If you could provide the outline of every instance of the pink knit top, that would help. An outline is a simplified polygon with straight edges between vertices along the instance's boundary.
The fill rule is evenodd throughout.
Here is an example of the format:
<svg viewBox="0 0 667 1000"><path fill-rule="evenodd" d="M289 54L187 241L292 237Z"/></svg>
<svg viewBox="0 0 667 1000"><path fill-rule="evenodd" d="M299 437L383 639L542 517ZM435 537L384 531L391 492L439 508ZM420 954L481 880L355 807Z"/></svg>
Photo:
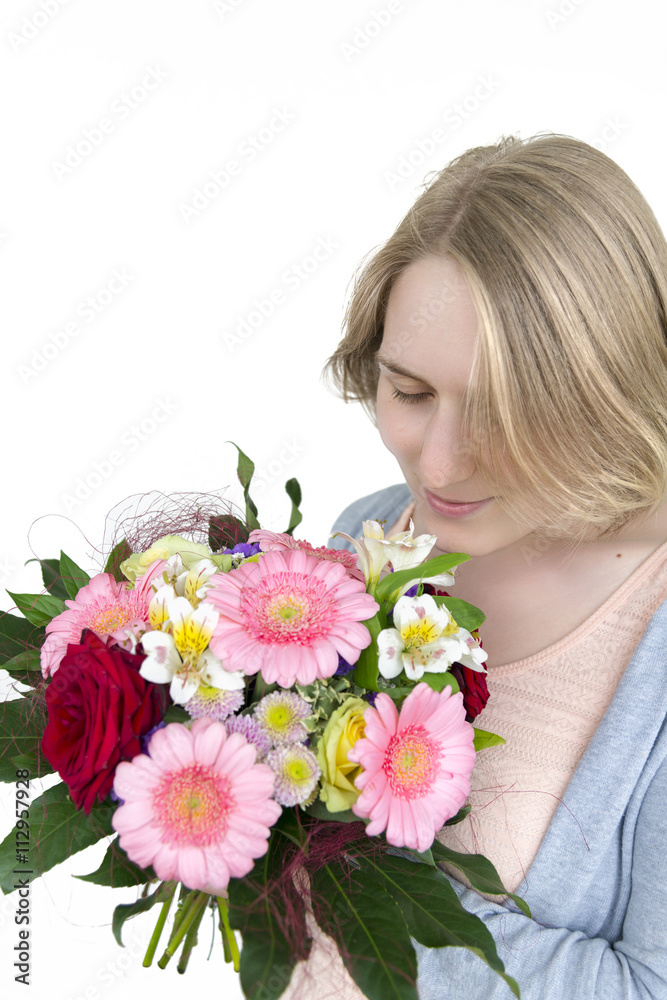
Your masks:
<svg viewBox="0 0 667 1000"><path fill-rule="evenodd" d="M438 833L438 840L455 851L483 854L494 863L506 888L514 892L530 867L570 778L613 697L616 687L638 644L652 615L667 597L667 541L657 548L585 622L559 641L531 656L489 669L486 679L490 696L486 708L475 720L476 727L502 735L506 744L479 753L471 778L470 813L465 821ZM407 511L386 534L407 529ZM451 868L451 874L461 882L461 873Z"/></svg>

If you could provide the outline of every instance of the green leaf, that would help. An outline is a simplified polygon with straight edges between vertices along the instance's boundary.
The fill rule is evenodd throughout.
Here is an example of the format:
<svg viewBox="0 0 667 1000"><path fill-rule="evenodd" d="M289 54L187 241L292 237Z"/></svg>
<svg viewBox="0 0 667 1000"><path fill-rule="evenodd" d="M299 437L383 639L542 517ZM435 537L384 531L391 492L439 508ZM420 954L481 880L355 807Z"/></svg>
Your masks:
<svg viewBox="0 0 667 1000"><path fill-rule="evenodd" d="M184 708L178 704L172 703L169 706L162 720L167 724L175 722L182 723L189 722L191 718Z"/></svg>
<svg viewBox="0 0 667 1000"><path fill-rule="evenodd" d="M12 598L18 608L29 622L36 626L44 626L65 609L64 601L50 595L26 594L17 594L7 591L8 595Z"/></svg>
<svg viewBox="0 0 667 1000"><path fill-rule="evenodd" d="M307 813L316 818L324 820L349 823L354 822L360 822L360 817L356 816L350 809L334 813L328 810L325 803L318 799L307 807Z"/></svg>
<svg viewBox="0 0 667 1000"><path fill-rule="evenodd" d="M111 574L117 582L127 582L125 577L119 568L121 564L133 554L131 548L126 540L122 538L112 549L107 559L104 572Z"/></svg>
<svg viewBox="0 0 667 1000"><path fill-rule="evenodd" d="M486 619L486 615L478 608L459 598L439 595L434 595L433 599L438 606L445 606L459 626L471 632L478 628Z"/></svg>
<svg viewBox="0 0 667 1000"><path fill-rule="evenodd" d="M370 1000L417 1000L418 995L416 990L417 960L404 919L395 901L386 890L384 884L369 865L361 872L355 871L351 881L349 869L334 861L312 876L313 896L319 893L320 901L327 901L327 905L322 905L316 915L319 924L338 944L346 959L347 969L363 994ZM427 866L396 859L416 870L429 870Z"/></svg>
<svg viewBox="0 0 667 1000"><path fill-rule="evenodd" d="M4 666L5 662L9 661L29 649L39 649L44 640L45 634L43 628L37 628L24 618L7 613L0 613L0 666Z"/></svg>
<svg viewBox="0 0 667 1000"><path fill-rule="evenodd" d="M289 525L286 530L286 534L292 535L294 528L302 521L303 516L299 509L302 498L301 488L296 478L292 478L285 483L285 489L292 503Z"/></svg>
<svg viewBox="0 0 667 1000"><path fill-rule="evenodd" d="M423 863L435 868L435 862L432 853L430 849L424 852L419 852L415 849L405 847L403 848L389 846L385 849L387 854L405 858L419 863Z"/></svg>
<svg viewBox="0 0 667 1000"><path fill-rule="evenodd" d="M95 884L116 887L128 887L145 884L156 879L156 875L151 867L144 869L132 862L119 844L118 839L114 839L109 846L99 867L96 871L86 875L73 876L81 880Z"/></svg>
<svg viewBox="0 0 667 1000"><path fill-rule="evenodd" d="M63 600L67 599L69 595L61 578L59 561L55 559L47 559L43 560L35 559L29 559L25 565L27 565L31 562L38 562L41 566L43 582L46 590L53 596Z"/></svg>
<svg viewBox="0 0 667 1000"><path fill-rule="evenodd" d="M380 691L386 694L395 701L401 701L410 694L416 685L410 686L399 686L394 688L381 686Z"/></svg>
<svg viewBox="0 0 667 1000"><path fill-rule="evenodd" d="M46 711L43 693L29 692L27 697L22 697L0 703L0 781L11 782L16 780L16 766L12 759L28 754L34 754L36 758L42 758L40 744L46 721Z"/></svg>
<svg viewBox="0 0 667 1000"><path fill-rule="evenodd" d="M441 692L448 684L452 689L452 695L456 694L460 689L459 685L456 679L450 672L436 673L426 671L421 680L429 685L434 691Z"/></svg>
<svg viewBox="0 0 667 1000"><path fill-rule="evenodd" d="M433 577L448 571L470 559L469 555L462 553L452 553L438 556L428 560L416 567L387 574L378 584L375 589L375 596L378 601L385 600L397 590L410 583L414 584L424 577Z"/></svg>
<svg viewBox="0 0 667 1000"><path fill-rule="evenodd" d="M444 826L452 826L457 824L463 821L469 814L471 810L471 805L465 805L452 817L444 823Z"/></svg>
<svg viewBox="0 0 667 1000"><path fill-rule="evenodd" d="M39 650L31 649L24 649L23 651L11 659L2 664L2 669L6 670L14 679L26 684L33 686L41 680L41 662Z"/></svg>
<svg viewBox="0 0 667 1000"><path fill-rule="evenodd" d="M61 550L60 559L60 573L69 598L74 599L80 589L90 582L90 576L83 570L69 557Z"/></svg>
<svg viewBox="0 0 667 1000"><path fill-rule="evenodd" d="M302 849L306 849L307 839L307 834L302 819L302 814L299 808L284 808L281 815L271 829L278 835L284 837L297 847Z"/></svg>
<svg viewBox="0 0 667 1000"><path fill-rule="evenodd" d="M165 902L174 892L176 883L172 882L163 882L153 893L141 898L132 904L119 904L114 910L112 921L112 930L117 943L122 946L122 929L126 921L133 916L148 911L157 903Z"/></svg>
<svg viewBox="0 0 667 1000"><path fill-rule="evenodd" d="M257 517L257 507L251 499L249 495L249 487L255 468L254 464L233 441L227 441L237 449L238 453L237 475L244 489L244 496L246 504L246 520L248 528L252 530L260 527Z"/></svg>
<svg viewBox="0 0 667 1000"><path fill-rule="evenodd" d="M423 945L430 948L454 946L467 948L475 953L506 981L514 994L519 997L519 989L516 981L505 973L503 964L498 955L494 939L483 921L463 907L455 891L441 872L425 865L415 865L401 859L376 865L371 859L363 860L361 877L366 878L365 865L370 865L400 908L410 934Z"/></svg>
<svg viewBox="0 0 667 1000"><path fill-rule="evenodd" d="M474 748L476 752L491 747L506 743L505 739L499 735L474 727Z"/></svg>
<svg viewBox="0 0 667 1000"><path fill-rule="evenodd" d="M30 779L37 778L41 778L49 774L55 773L53 767L43 755L40 748L23 754L11 757L11 761L16 769L27 769L30 773Z"/></svg>
<svg viewBox="0 0 667 1000"><path fill-rule="evenodd" d="M249 874L242 879L231 878L228 889L230 926L241 932L243 943L240 961L240 981L245 997L249 1000L274 1000L282 994L289 983L296 960L294 948L285 933L285 909L282 897L271 883L280 867L285 845L284 839L272 832L267 853L257 861ZM295 929L308 950L311 944L306 925L304 908L301 928Z"/></svg>
<svg viewBox="0 0 667 1000"><path fill-rule="evenodd" d="M98 841L103 837L114 833L111 823L114 805L103 803L94 806L89 815L77 810L63 782L52 787L30 803L30 856L31 866L39 876L72 855ZM16 830L13 829L0 846L0 887L5 894L13 892L15 876L13 870L16 863Z"/></svg>
<svg viewBox="0 0 667 1000"><path fill-rule="evenodd" d="M512 899L526 916L531 917L530 907L521 897L506 890L497 871L490 860L482 855L458 853L442 845L439 841L435 840L432 846L432 851L437 862L446 862L458 868L464 875L472 887L482 893L493 895L505 895Z"/></svg>
<svg viewBox="0 0 667 1000"><path fill-rule="evenodd" d="M379 675L377 638L383 628L378 613L370 619L366 620L362 623L368 630L371 636L371 644L362 650L357 661L352 677L355 683L366 690L378 690L378 673Z"/></svg>

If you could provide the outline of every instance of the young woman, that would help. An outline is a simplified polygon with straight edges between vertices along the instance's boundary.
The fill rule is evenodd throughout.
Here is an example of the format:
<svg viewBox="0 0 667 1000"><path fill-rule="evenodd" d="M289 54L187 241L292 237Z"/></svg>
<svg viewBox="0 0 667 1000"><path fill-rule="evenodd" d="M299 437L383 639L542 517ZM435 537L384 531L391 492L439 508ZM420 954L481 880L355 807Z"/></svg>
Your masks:
<svg viewBox="0 0 667 1000"><path fill-rule="evenodd" d="M345 336L326 366L345 399L362 401L406 480L354 502L331 529L359 536L365 519L386 520L386 534L408 529L437 536L437 552L465 552L472 557L456 571L455 594L486 611L480 634L487 656L489 703L474 724L502 735L507 744L480 754L473 775L469 820L438 835L454 849L484 853L495 863L507 888L519 892L532 907L532 922L503 900L488 899L451 879L464 905L487 921L507 971L519 981L523 1000L662 1000L667 997L667 333L667 243L649 206L624 171L603 153L569 136L547 134L524 140L512 137L464 153L439 173L359 275L348 307ZM508 986L469 951L418 947L420 998L491 1000L509 997Z"/></svg>

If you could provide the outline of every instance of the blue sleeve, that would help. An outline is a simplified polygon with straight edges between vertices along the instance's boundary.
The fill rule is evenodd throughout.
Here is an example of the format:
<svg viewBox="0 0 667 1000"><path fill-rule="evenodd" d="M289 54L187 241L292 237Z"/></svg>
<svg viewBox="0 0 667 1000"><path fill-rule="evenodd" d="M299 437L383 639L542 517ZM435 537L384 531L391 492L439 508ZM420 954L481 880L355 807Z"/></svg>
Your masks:
<svg viewBox="0 0 667 1000"><path fill-rule="evenodd" d="M354 538L362 536L362 521L367 520L386 520L386 527L391 527L411 500L412 496L406 483L390 486L354 501L339 516L333 526L327 544L329 548L354 550L352 544L342 537L331 538L335 532L342 531Z"/></svg>
<svg viewBox="0 0 667 1000"><path fill-rule="evenodd" d="M522 1000L667 1000L667 764L663 763L656 773L645 794L638 816L632 851L632 889L625 917L621 939L611 943L604 938L589 938L582 931L545 926L484 898L475 892L450 879L463 905L484 920L493 935L506 972L518 981ZM418 989L420 1000L460 1000L510 1000L512 995L506 983L472 953L460 948L428 949L416 944L419 962Z"/></svg>

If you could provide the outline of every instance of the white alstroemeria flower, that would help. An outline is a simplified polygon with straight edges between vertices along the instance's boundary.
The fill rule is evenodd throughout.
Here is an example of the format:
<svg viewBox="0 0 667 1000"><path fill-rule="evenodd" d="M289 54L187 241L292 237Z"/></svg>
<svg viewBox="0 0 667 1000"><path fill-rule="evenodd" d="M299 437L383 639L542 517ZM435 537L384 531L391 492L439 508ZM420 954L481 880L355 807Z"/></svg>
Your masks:
<svg viewBox="0 0 667 1000"><path fill-rule="evenodd" d="M381 674L388 679L396 678L404 669L409 680L419 680L427 672L445 673L454 662L459 662L461 657L469 655L470 651L458 626L445 606L439 607L429 594L418 597L401 597L393 609L394 627L380 632L377 640L379 653L378 666Z"/></svg>
<svg viewBox="0 0 667 1000"><path fill-rule="evenodd" d="M211 576L219 572L219 568L209 559L202 559L195 564L186 575L183 584L183 594L188 601L195 607L204 599L208 588L206 585Z"/></svg>
<svg viewBox="0 0 667 1000"><path fill-rule="evenodd" d="M378 583L381 573L389 561L389 554L384 544L384 530L378 521L368 520L362 522L364 537L355 539L343 532L336 532L333 537L339 535L345 538L354 545L359 560L359 564L365 578L368 590L372 593L371 589Z"/></svg>
<svg viewBox="0 0 667 1000"><path fill-rule="evenodd" d="M427 558L437 539L436 535L423 534L414 538L414 523L410 518L408 531L400 532L383 539L382 543L390 553L389 560L395 572L416 567Z"/></svg>
<svg viewBox="0 0 667 1000"><path fill-rule="evenodd" d="M456 661L473 670L483 672L487 672L484 664L488 657L488 653L480 647L479 642L465 629L461 627L457 634L468 647L468 652L462 656Z"/></svg>
<svg viewBox="0 0 667 1000"><path fill-rule="evenodd" d="M149 616L149 622L153 630L161 630L169 618L168 607L168 603L177 596L173 586L169 584L165 584L156 591L154 596L150 601L148 610Z"/></svg>
<svg viewBox="0 0 667 1000"><path fill-rule="evenodd" d="M157 630L144 633L142 643L146 656L139 673L148 680L157 683L170 683L170 696L175 703L184 705L197 691L200 684L225 689L243 688L245 681L241 671L230 672L223 667L222 661L207 647L219 616L217 610L203 601L195 610L187 599L179 596L165 597L164 605L168 614L168 631ZM162 614L162 599L156 607L156 618Z"/></svg>

